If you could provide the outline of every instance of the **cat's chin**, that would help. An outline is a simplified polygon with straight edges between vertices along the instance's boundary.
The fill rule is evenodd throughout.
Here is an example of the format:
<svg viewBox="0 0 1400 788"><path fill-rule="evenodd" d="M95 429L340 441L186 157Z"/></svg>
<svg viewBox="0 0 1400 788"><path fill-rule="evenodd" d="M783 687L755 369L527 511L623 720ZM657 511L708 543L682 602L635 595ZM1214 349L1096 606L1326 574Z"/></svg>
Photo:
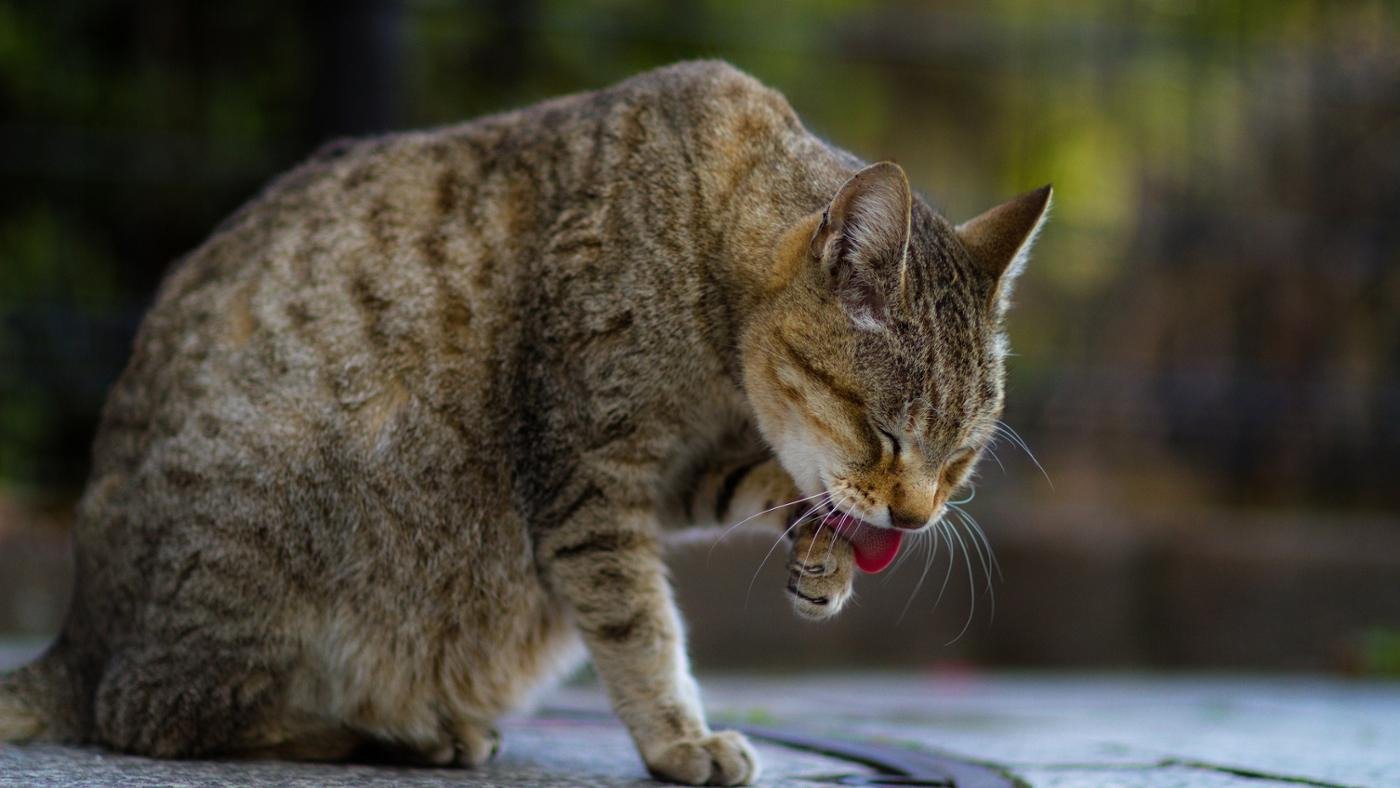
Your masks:
<svg viewBox="0 0 1400 788"><path fill-rule="evenodd" d="M857 567L863 572L873 574L883 571L895 560L902 544L903 532L896 529L881 527L842 512L833 519L833 528L840 537L851 544Z"/></svg>

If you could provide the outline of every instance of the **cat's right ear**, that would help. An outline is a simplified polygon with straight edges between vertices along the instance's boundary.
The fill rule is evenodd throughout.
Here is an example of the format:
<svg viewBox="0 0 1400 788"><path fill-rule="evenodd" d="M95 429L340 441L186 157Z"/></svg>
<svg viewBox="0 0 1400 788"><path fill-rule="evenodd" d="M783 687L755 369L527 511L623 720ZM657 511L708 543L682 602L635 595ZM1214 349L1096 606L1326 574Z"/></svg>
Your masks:
<svg viewBox="0 0 1400 788"><path fill-rule="evenodd" d="M910 238L912 195L908 180L902 168L891 162L881 162L862 169L842 186L824 212L822 220L811 241L811 255L819 262L838 301L856 326L866 330L879 330L888 322L890 309L898 295Z"/></svg>
<svg viewBox="0 0 1400 788"><path fill-rule="evenodd" d="M993 307L1003 310L1007 309L1012 286L1024 267L1035 239L1047 218L1053 194L1053 186L1048 185L1023 194L957 226L956 232L976 263L995 282L990 303Z"/></svg>

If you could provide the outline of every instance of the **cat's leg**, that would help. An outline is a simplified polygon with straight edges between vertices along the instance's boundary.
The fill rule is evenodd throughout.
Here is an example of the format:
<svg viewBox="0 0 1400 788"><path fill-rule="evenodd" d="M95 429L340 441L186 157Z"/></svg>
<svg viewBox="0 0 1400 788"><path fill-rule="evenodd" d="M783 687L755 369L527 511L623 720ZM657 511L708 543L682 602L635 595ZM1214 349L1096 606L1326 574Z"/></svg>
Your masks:
<svg viewBox="0 0 1400 788"><path fill-rule="evenodd" d="M692 525L710 525L730 528L783 530L800 511L805 511L806 503L789 476L774 457L769 456L740 461L710 469L702 473L687 492L683 503L685 519Z"/></svg>
<svg viewBox="0 0 1400 788"><path fill-rule="evenodd" d="M450 733L453 744L453 764L466 767L478 767L489 761L499 753L501 742L501 735L498 729L489 723L473 720L459 720L451 726Z"/></svg>
<svg viewBox="0 0 1400 788"><path fill-rule="evenodd" d="M825 619L835 615L853 595L854 553L850 543L838 537L833 529L822 526L821 520L805 521L797 527L797 534L792 543L789 557L787 591L794 610L803 617L815 620Z"/></svg>
<svg viewBox="0 0 1400 788"><path fill-rule="evenodd" d="M278 726L275 717L280 708L281 683L271 661L232 644L163 643L132 647L110 657L93 700L97 738L108 746L128 753L165 758L183 758L233 754L271 744ZM331 748L338 757L344 749L343 740Z"/></svg>
<svg viewBox="0 0 1400 788"><path fill-rule="evenodd" d="M363 733L317 716L301 714L271 716L251 738L227 753L231 757L254 759L270 759L300 761L342 761L354 759L374 746L373 740Z"/></svg>
<svg viewBox="0 0 1400 788"><path fill-rule="evenodd" d="M461 720L453 722L443 719L436 735L413 741L387 738L381 735L362 735L353 751L341 757L371 762L422 767L478 767L486 763L499 752L501 737L499 731L493 725L473 720ZM294 746L300 747L302 742L293 742Z"/></svg>
<svg viewBox="0 0 1400 788"><path fill-rule="evenodd" d="M468 718L460 718L452 721L443 720L442 739L435 748L422 751L423 762L429 765L444 766L477 767L483 765L498 754L501 741L500 731L490 723Z"/></svg>
<svg viewBox="0 0 1400 788"><path fill-rule="evenodd" d="M854 555L849 543L837 537L833 529L823 526L821 516L813 512L819 499L805 500L776 458L767 457L713 469L700 476L685 502L686 514L692 523L709 522L725 527L762 528L784 531L790 539L789 572L786 589L795 612L806 618L817 620L833 617L853 595Z"/></svg>
<svg viewBox="0 0 1400 788"><path fill-rule="evenodd" d="M117 750L151 757L180 758L219 756L317 761L363 759L421 766L480 766L499 750L500 734L491 724L473 720L443 721L437 735L425 741L391 740L314 715L286 710L283 677L267 668L264 660L248 657L226 646L201 648L152 646L124 651L109 661L94 701L98 740Z"/></svg>
<svg viewBox="0 0 1400 788"><path fill-rule="evenodd" d="M652 515L641 511L619 511L598 494L540 540L537 554L551 585L572 609L599 674L608 690L614 708L628 729L650 771L658 777L687 784L740 785L753 781L759 772L756 754L742 735L731 731L712 733L707 726L685 652L683 631L658 549Z"/></svg>

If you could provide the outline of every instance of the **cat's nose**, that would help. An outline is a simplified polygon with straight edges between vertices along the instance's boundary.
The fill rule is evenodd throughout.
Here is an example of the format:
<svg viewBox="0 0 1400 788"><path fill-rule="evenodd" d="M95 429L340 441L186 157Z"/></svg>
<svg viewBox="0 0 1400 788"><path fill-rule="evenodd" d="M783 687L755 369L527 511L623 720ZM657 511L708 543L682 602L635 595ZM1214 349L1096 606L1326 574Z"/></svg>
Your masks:
<svg viewBox="0 0 1400 788"><path fill-rule="evenodd" d="M898 510L891 506L887 507L890 522L894 527L907 530L916 530L922 528L925 524L928 518L922 518L903 511Z"/></svg>

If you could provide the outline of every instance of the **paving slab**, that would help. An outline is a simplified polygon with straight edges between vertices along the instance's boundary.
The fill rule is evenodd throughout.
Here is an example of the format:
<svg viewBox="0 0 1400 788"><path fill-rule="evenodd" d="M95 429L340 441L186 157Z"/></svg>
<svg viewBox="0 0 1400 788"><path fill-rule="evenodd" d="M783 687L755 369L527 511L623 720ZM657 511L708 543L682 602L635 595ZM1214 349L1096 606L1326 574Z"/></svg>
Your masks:
<svg viewBox="0 0 1400 788"><path fill-rule="evenodd" d="M0 785L31 786L102 785L155 786L186 785L271 786L500 786L631 786L651 784L624 730L614 722L547 719L518 720L503 726L504 744L499 757L475 770L410 768L353 764L310 764L246 761L172 762L117 755L89 748L0 745ZM766 771L764 785L829 785L834 779L850 780L874 775L875 771L841 759L757 743Z"/></svg>
<svg viewBox="0 0 1400 788"><path fill-rule="evenodd" d="M1148 675L968 674L803 677L770 683L746 677L707 682L707 702L718 714L761 715L776 725L799 724L816 733L888 741L998 764L1034 785L1260 784L1260 780L1325 785L1400 786L1400 683L1307 676L1170 676Z"/></svg>
<svg viewBox="0 0 1400 788"><path fill-rule="evenodd" d="M996 767L1033 786L1236 786L1287 785L1400 786L1400 683L1305 676L1226 676L1123 674L1016 674L945 670L926 674L864 675L850 673L790 676L711 676L702 679L712 719L718 724L819 737L828 741L872 743L888 752L920 753ZM590 785L613 786L652 784L598 687L583 682L555 690L536 714L506 721L502 756L476 771L409 769L364 765L324 765L269 762L163 762L115 755L92 749L49 746L0 746L0 785ZM875 784L889 777L845 753L823 752L757 739L768 785ZM0 648L0 666L11 665L34 651L32 643Z"/></svg>

